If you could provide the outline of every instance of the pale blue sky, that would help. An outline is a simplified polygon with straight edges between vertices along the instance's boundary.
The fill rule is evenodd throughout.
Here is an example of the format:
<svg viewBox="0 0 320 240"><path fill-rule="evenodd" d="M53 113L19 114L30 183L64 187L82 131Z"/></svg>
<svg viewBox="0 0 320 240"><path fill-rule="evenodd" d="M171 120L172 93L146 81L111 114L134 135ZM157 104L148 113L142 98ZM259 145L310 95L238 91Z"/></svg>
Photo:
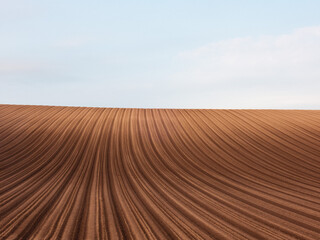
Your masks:
<svg viewBox="0 0 320 240"><path fill-rule="evenodd" d="M320 0L270 0L266 1L252 0L217 1L213 0L127 1L79 1L14 0L8 1L0 0L0 103L7 104L64 105L80 106L156 108L287 108L320 109L320 13Z"/></svg>

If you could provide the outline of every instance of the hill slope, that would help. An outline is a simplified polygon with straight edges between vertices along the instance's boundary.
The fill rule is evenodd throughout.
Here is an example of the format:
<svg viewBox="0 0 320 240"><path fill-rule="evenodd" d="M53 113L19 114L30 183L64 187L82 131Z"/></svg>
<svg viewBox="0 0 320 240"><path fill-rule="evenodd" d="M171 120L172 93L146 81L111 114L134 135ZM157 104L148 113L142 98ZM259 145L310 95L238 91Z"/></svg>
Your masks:
<svg viewBox="0 0 320 240"><path fill-rule="evenodd" d="M0 239L175 239L296 239L320 239L320 111L250 110L187 110L119 109L0 105Z"/></svg>

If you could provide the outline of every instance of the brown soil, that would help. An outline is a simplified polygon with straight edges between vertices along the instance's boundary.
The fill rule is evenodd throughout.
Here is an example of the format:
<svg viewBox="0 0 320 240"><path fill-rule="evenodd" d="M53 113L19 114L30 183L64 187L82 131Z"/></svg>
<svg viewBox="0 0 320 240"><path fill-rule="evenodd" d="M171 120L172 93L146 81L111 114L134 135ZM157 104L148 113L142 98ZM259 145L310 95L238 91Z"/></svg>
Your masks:
<svg viewBox="0 0 320 240"><path fill-rule="evenodd" d="M132 109L0 105L0 239L185 239L320 239L320 111L278 110L210 110Z"/></svg>

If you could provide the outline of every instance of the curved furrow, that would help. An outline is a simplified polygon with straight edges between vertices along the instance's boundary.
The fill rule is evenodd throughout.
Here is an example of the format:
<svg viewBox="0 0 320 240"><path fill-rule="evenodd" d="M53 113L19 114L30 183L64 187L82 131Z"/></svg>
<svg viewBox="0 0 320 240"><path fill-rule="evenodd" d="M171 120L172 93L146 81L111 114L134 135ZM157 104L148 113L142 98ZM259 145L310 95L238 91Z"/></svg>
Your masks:
<svg viewBox="0 0 320 240"><path fill-rule="evenodd" d="M311 230L313 227L310 226ZM273 213L276 215L279 215L277 214ZM248 198L248 196L245 197ZM257 202L257 200L254 201ZM187 148L182 148L185 149Z"/></svg>
<svg viewBox="0 0 320 240"><path fill-rule="evenodd" d="M250 180L252 179L248 178L249 179L245 178L249 176L243 176L243 171L239 171L239 167L235 167L231 164L233 164L231 161L231 163L226 170L226 168L220 170L220 171L224 171L226 175L231 169L233 173L231 174L236 175L234 174L238 175L235 177L239 178L240 176L241 180L241 185L246 185L247 187L246 189L250 190L252 193L252 190L262 192L264 191L264 189L260 187L264 185L258 185L260 183L257 181L253 181L257 179ZM226 179L231 180L233 179L233 176L229 174L229 175L226 176ZM272 192L268 191L269 192L264 192L268 195L272 194ZM288 195L286 195L286 201L288 201ZM227 163L225 160L224 165L228 164ZM209 154L211 155L211 156L215 154L213 153ZM248 156L244 156L244 158L248 158ZM298 201L296 200L298 199L294 199L294 202ZM256 184L259 187L255 187ZM265 199L268 196L264 196ZM279 196L279 194L277 197L278 200ZM224 159L226 160L226 156ZM240 151L238 150L237 150L238 152Z"/></svg>
<svg viewBox="0 0 320 240"><path fill-rule="evenodd" d="M173 109L135 109L0 105L0 239L204 239L320 239L320 111L280 110L195 110Z"/></svg>
<svg viewBox="0 0 320 240"><path fill-rule="evenodd" d="M254 162L250 162L252 155L254 149L250 149L247 142L242 143L245 147L235 148L232 152L232 149L228 151L224 151L224 149L228 149L229 145L234 139L228 139L228 145L220 145L223 144L220 140L220 144L218 147L212 148L216 151L210 151L210 156L214 156L218 154L215 159L215 161L222 159L220 166L224 168L223 172L228 173L232 169L233 173L238 172L242 177L241 182L252 179L250 185L251 187L253 183L261 186L265 186L264 184L265 180L261 181L265 174L260 171L258 175L254 176L259 169L251 167ZM205 142L213 142L218 143L219 139L220 139L219 135L223 135L223 132L219 132L219 134L211 133L209 128L203 133L206 135L199 139L203 138L208 137L207 131L209 134L209 139ZM254 160L256 161L262 157L258 155L254 155ZM233 137L238 140L236 141L241 143L239 139L236 138L238 134L234 134ZM277 186L282 186L278 185L271 181L270 183ZM231 179L233 177L228 175L227 179ZM200 129L198 129L197 133L201 133ZM211 138L210 135L215 136L214 138ZM286 197L288 193L286 190ZM233 151L236 154L232 154ZM247 159L244 161L241 159ZM277 189L278 192L281 189ZM203 128L206 126L202 126Z"/></svg>
<svg viewBox="0 0 320 240"><path fill-rule="evenodd" d="M248 147L246 148L252 147L250 151L246 151L249 155L254 153L256 150L262 152L257 154L253 160L255 160L250 164L261 164L265 166L263 167L271 170L274 169L278 172L281 168L283 173L281 176L295 180L297 180L297 176L289 176L295 173L296 166L292 164L290 159L292 156L287 157L285 154L281 154L281 150L276 151L270 147L266 152L265 148L268 147L268 144L261 144L262 140L257 141L255 136L249 135L244 132L241 134L234 134L234 137L239 137L236 141L244 141L244 144L240 144ZM265 158L259 158L259 155L267 157L268 161L266 163ZM300 172L309 170L299 168ZM312 178L311 172L307 172ZM312 181L317 185L317 181ZM242 126L238 123L239 128ZM277 161L273 164L274 159ZM314 183L310 183L311 186ZM258 162L257 160L262 160ZM280 176L279 173L276 174ZM281 161L278 160L281 158ZM245 132L245 127L244 130ZM291 167L291 172L290 170Z"/></svg>
<svg viewBox="0 0 320 240"><path fill-rule="evenodd" d="M48 180L46 182L44 178L44 184L41 184L41 181L39 183L39 180L42 180L42 179L38 177L38 180L38 182L32 184L32 189L38 194L33 194L32 192L27 195L23 194L22 198L20 198L22 202L25 198L27 198L25 202L26 203L23 203L21 207L22 208L26 211L28 211L29 209L24 207L25 204L27 206L33 203L36 204L39 200L43 194L47 194L51 186L56 187L58 193L59 192L63 190L63 189L60 184L60 181L54 181L55 179L54 178L59 176L59 172L58 170L62 168L68 161L63 162L58 161L60 162L53 162L55 165L51 167L49 165L42 168L42 169L46 170L42 172ZM70 174L63 174L64 179L65 178L71 178ZM37 185L43 186L40 190L36 190ZM78 132L76 130L75 134L83 134L83 130ZM49 173L51 172L51 174L46 174L47 173L46 168L49 167ZM65 159L68 160L72 160L72 156L71 158L70 156ZM76 149L75 154L79 154L79 152L76 147ZM24 216L21 214L19 214L16 216L19 217L20 215ZM54 155L52 159L56 159ZM59 194L55 194L55 196L59 196ZM55 190L51 192L55 193ZM40 170L39 168L40 172L41 174L41 168ZM19 212L22 213L24 212L22 211ZM68 184L64 184L65 186ZM27 200L28 198L31 200ZM32 211L32 209L30 209L30 211ZM83 146L82 148L79 149L83 149ZM34 176L31 177L34 178ZM59 157L58 158L60 161Z"/></svg>
<svg viewBox="0 0 320 240"><path fill-rule="evenodd" d="M246 121L254 122L258 127L262 128L264 132L268 131L268 137L270 133L270 136L275 142L279 144L279 143L286 147L286 150L292 150L294 154L300 154L303 156L307 156L313 160L317 159L317 155L312 153L313 152L318 153L319 145L319 138L314 141L309 141L304 139L305 135L300 133L298 134L295 128L292 133L291 128L288 123L282 124L278 124L281 122L279 121L276 122L272 121L261 121L262 115L255 116L248 113L249 116L241 117ZM299 138L292 136L292 138L290 133L297 134ZM273 116L270 113L269 116ZM281 125L277 127L276 125ZM303 124L300 125L303 126Z"/></svg>
<svg viewBox="0 0 320 240"><path fill-rule="evenodd" d="M244 161L241 161L241 157L237 163L243 162L252 168L255 164L262 163L266 163L266 159L267 161L268 167L273 167L269 163L275 159L279 165L284 164L284 162L279 160L279 158L283 159L284 158L289 159L295 156L290 155L288 157L287 154L283 154L283 152L279 146L274 146L274 144L271 145L263 139L260 135L250 134L248 135L247 131L250 131L251 125L246 125L250 128L243 128L241 134L237 133L233 134L233 138L242 135L242 140L250 140L252 146L256 147L260 147L260 151L263 152L253 157L253 161L249 165L246 163L249 163L248 160ZM287 182L295 182L297 179L288 179L288 176L282 176L278 174L269 177L271 179L276 178L280 178L281 182L287 184ZM236 124L241 130L243 125L243 124L236 120ZM254 152L250 151L244 150L250 156ZM247 148L250 146L247 144L239 145ZM260 176L265 178L268 174L259 174ZM237 154L234 156L237 157L238 152L231 151ZM257 129L253 128L257 132L261 132ZM270 155L267 158L263 155ZM227 144L230 145L230 139ZM245 148L243 147L239 149L242 150ZM296 186L296 182L292 185ZM258 163L257 160L261 160ZM271 141L273 139L270 139L270 143ZM285 179L287 181L282 181ZM224 133L219 133L222 134Z"/></svg>

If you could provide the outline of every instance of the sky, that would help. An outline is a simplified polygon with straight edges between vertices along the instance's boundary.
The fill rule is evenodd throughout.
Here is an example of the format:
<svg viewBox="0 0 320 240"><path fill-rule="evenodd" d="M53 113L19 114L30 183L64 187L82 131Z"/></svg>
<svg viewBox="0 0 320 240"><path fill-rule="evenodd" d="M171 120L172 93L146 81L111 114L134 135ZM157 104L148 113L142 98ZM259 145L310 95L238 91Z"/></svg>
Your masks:
<svg viewBox="0 0 320 240"><path fill-rule="evenodd" d="M270 0L266 1L248 0L170 0L154 1L140 0L94 1L74 0L63 1L33 0L0 0L0 104L47 105L72 106L146 108L273 109L320 109L320 0Z"/></svg>

